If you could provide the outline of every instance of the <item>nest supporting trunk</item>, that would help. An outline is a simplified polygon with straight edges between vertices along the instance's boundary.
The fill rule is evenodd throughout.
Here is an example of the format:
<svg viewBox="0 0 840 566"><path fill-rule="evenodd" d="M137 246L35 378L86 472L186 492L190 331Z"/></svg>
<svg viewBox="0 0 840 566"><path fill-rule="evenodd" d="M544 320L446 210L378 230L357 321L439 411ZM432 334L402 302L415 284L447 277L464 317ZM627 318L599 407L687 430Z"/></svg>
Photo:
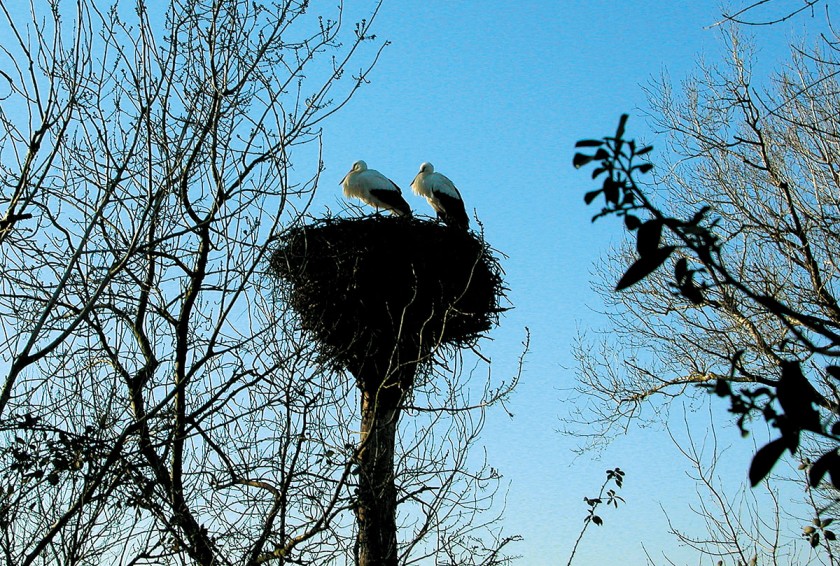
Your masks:
<svg viewBox="0 0 840 566"><path fill-rule="evenodd" d="M271 271L285 283L290 303L298 315L302 327L316 339L324 362L352 373L361 392L361 432L358 453L360 469L359 499L356 512L359 527L357 560L360 565L396 564L396 490L394 484L394 444L402 399L412 388L418 368L430 363L432 353L440 346L465 347L473 345L482 334L497 324L503 290L502 271L486 243L470 232L419 219L380 216L357 219L329 218L291 230L271 257Z"/></svg>

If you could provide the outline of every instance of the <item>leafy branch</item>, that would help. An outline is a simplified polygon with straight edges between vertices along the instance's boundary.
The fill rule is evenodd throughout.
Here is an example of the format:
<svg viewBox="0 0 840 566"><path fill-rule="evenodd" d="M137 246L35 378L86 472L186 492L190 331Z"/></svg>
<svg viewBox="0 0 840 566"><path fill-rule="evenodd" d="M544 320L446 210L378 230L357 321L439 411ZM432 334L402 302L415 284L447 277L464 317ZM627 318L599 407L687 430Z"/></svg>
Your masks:
<svg viewBox="0 0 840 566"><path fill-rule="evenodd" d="M601 181L600 188L587 192L583 198L588 205L603 196L603 207L592 219L613 215L622 218L627 231L635 235L637 257L620 278L614 291L621 291L645 279L673 258L668 284L672 292L697 308L726 309L725 297L737 294L780 322L798 346L811 355L840 357L840 338L836 324L797 310L747 283L729 271L721 254L721 240L715 233L717 220L709 219L710 206L703 206L688 220L668 216L650 200L636 179L653 171L653 164L642 158L651 152L653 146L637 147L635 142L624 138L627 116L622 114L615 135L602 138L577 141L576 147L582 150L574 155L573 164L576 168L593 165L592 179ZM753 487L763 480L786 451L796 455L803 432L833 441L834 447L820 456L811 466L808 475L809 484L816 487L827 474L833 486L840 489L840 458L837 448L840 437L840 423L838 407L817 391L803 372L800 360L778 358L778 375L770 376L753 374L742 360L743 351L732 355L730 375L712 384L700 384L716 394L730 400L730 412L738 416L738 425L744 435L748 433L745 422L757 414L780 435L758 450L751 463L749 477ZM828 364L822 377L828 382L840 380L840 366ZM737 376L747 378L757 385L734 390L729 384ZM787 191L787 183L781 180L778 187ZM818 408L826 410L828 415L824 420Z"/></svg>
<svg viewBox="0 0 840 566"><path fill-rule="evenodd" d="M584 525L576 540L568 561L567 566L571 565L577 549L589 525L593 523L598 526L603 525L603 520L600 515L596 514L596 510L600 505L605 503L607 507L611 506L618 508L619 502L625 503L625 500L616 493L615 489L607 489L610 483L614 483L618 490L622 487L625 474L620 468L606 471L606 478L600 489L598 496L594 498L583 497L589 508L587 515L584 519Z"/></svg>

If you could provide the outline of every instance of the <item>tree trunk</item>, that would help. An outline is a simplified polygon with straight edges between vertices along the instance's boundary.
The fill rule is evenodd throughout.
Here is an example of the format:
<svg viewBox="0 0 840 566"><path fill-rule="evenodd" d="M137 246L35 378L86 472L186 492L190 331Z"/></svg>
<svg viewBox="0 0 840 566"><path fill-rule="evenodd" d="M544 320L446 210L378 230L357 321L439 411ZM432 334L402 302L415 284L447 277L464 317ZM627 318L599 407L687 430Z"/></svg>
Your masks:
<svg viewBox="0 0 840 566"><path fill-rule="evenodd" d="M358 500L356 511L358 525L357 554L357 566L397 566L396 509L396 490L394 482L394 457L396 433L399 417L400 395L382 395L377 397L377 393L363 390L361 404L361 441L363 448L359 456L360 466Z"/></svg>

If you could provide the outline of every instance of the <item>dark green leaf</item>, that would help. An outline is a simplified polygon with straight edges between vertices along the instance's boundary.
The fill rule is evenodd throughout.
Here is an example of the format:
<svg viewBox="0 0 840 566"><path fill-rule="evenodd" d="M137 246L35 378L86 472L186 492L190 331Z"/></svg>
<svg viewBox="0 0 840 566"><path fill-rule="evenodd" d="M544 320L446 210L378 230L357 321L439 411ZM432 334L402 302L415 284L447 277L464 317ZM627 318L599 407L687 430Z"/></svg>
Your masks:
<svg viewBox="0 0 840 566"><path fill-rule="evenodd" d="M643 163L635 167L639 170L640 173L644 174L648 172L653 169L653 165L650 163Z"/></svg>
<svg viewBox="0 0 840 566"><path fill-rule="evenodd" d="M586 193L584 197L584 200L587 205L591 204L591 202L603 191L599 190L594 190Z"/></svg>
<svg viewBox="0 0 840 566"><path fill-rule="evenodd" d="M812 487L816 487L820 483L824 476L833 465L836 466L838 461L838 457L836 451L833 450L824 454L813 463L808 473L809 479L809 483Z"/></svg>
<svg viewBox="0 0 840 566"><path fill-rule="evenodd" d="M765 421L770 422L776 421L777 414L775 410L772 405L768 404L762 409L762 414Z"/></svg>
<svg viewBox="0 0 840 566"><path fill-rule="evenodd" d="M840 366L827 366L826 369L827 373L833 378L837 380L840 380Z"/></svg>
<svg viewBox="0 0 840 566"><path fill-rule="evenodd" d="M587 139L585 140L581 140L575 143L575 147L599 147L605 142L602 140Z"/></svg>
<svg viewBox="0 0 840 566"><path fill-rule="evenodd" d="M597 515L593 515L592 518L592 522L597 525L600 526L603 524L603 520L598 516Z"/></svg>
<svg viewBox="0 0 840 566"><path fill-rule="evenodd" d="M840 488L840 459L834 459L831 463L828 469L828 473L831 480L832 485L836 488Z"/></svg>
<svg viewBox="0 0 840 566"><path fill-rule="evenodd" d="M621 140L624 134L627 121L629 116L626 114L621 114L617 130L615 136L616 140Z"/></svg>
<svg viewBox="0 0 840 566"><path fill-rule="evenodd" d="M635 230L642 224L638 217L629 214L624 216L625 224L626 228L631 231Z"/></svg>
<svg viewBox="0 0 840 566"><path fill-rule="evenodd" d="M653 146L645 146L637 151L637 152L634 154L638 156L643 155L648 153L653 150Z"/></svg>
<svg viewBox="0 0 840 566"><path fill-rule="evenodd" d="M674 270L676 282L681 282L686 276L688 272L687 265L687 259L684 257L680 257L675 263Z"/></svg>
<svg viewBox="0 0 840 566"><path fill-rule="evenodd" d="M809 541L810 545L812 548L816 548L818 546L820 539L819 533L815 531L810 537Z"/></svg>
<svg viewBox="0 0 840 566"><path fill-rule="evenodd" d="M608 170L604 167L598 167L593 170L591 177L593 179L595 179L602 174Z"/></svg>
<svg viewBox="0 0 840 566"><path fill-rule="evenodd" d="M705 303L705 297L701 289L694 284L690 279L680 290L681 295L695 305L701 305Z"/></svg>
<svg viewBox="0 0 840 566"><path fill-rule="evenodd" d="M726 397L731 395L731 390L729 382L723 379L717 379L714 391L720 397Z"/></svg>
<svg viewBox="0 0 840 566"><path fill-rule="evenodd" d="M602 189L604 193L605 200L609 203L614 204L618 204L619 192L620 185L612 178L606 178L603 184Z"/></svg>
<svg viewBox="0 0 840 566"><path fill-rule="evenodd" d="M674 250L674 246L666 246L640 258L629 267L616 285L615 290L618 291L625 289L642 280L663 264Z"/></svg>
<svg viewBox="0 0 840 566"><path fill-rule="evenodd" d="M785 413L796 427L817 432L823 432L818 411L812 405L818 400L819 395L808 380L803 375L799 362L791 361L782 361L781 366L781 374L777 388L777 398Z"/></svg>
<svg viewBox="0 0 840 566"><path fill-rule="evenodd" d="M792 430L785 430L782 436L786 443L787 448L791 454L795 454L798 448L800 440L800 430L796 429ZM767 422L771 422L775 419L767 419L766 418Z"/></svg>
<svg viewBox="0 0 840 566"><path fill-rule="evenodd" d="M831 531L825 531L824 533L825 539L830 541L834 541L836 538L835 534Z"/></svg>
<svg viewBox="0 0 840 566"><path fill-rule="evenodd" d="M637 250L639 255L643 257L658 250L661 238L662 230L662 222L658 220L650 220L645 222L638 228L637 241Z"/></svg>
<svg viewBox="0 0 840 566"><path fill-rule="evenodd" d="M752 486L754 487L769 474L775 464L788 446L784 438L778 438L759 449L753 458L749 472L749 478Z"/></svg>
<svg viewBox="0 0 840 566"><path fill-rule="evenodd" d="M592 156L581 153L576 153L573 158L573 165L575 168L579 168L593 161L594 157Z"/></svg>

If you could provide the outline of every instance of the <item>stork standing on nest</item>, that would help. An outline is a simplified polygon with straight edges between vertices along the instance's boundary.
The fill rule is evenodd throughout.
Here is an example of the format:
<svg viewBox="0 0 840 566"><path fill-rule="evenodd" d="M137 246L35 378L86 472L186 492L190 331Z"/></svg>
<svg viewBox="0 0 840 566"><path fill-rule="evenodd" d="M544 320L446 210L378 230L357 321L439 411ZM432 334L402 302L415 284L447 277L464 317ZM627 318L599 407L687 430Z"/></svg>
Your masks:
<svg viewBox="0 0 840 566"><path fill-rule="evenodd" d="M450 226L465 229L469 228L469 219L460 193L451 180L443 174L435 172L432 163L425 162L420 166L420 170L410 185L415 194L425 197L437 214L437 217Z"/></svg>
<svg viewBox="0 0 840 566"><path fill-rule="evenodd" d="M354 163L352 168L342 180L343 193L347 197L354 197L358 198L367 204L377 209L386 209L399 216L412 216L411 209L402 196L400 188L392 181L376 170L368 169L366 162L359 160Z"/></svg>

